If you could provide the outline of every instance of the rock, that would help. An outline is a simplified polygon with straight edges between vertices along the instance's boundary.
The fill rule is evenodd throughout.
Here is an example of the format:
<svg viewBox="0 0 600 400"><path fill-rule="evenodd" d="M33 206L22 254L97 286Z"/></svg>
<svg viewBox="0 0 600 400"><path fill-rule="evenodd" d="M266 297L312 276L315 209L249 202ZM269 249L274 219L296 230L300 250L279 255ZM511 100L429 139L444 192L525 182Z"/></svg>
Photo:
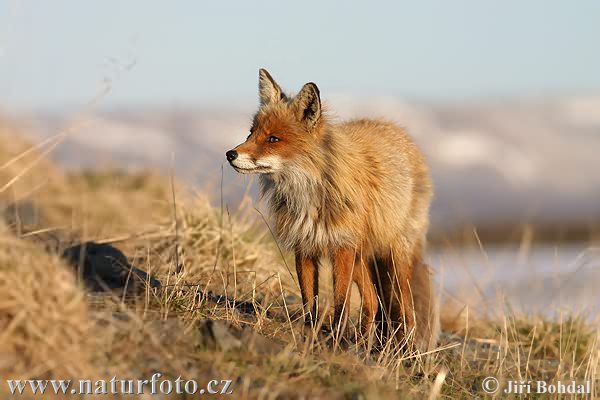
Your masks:
<svg viewBox="0 0 600 400"><path fill-rule="evenodd" d="M3 218L8 226L13 232L22 233L36 229L42 225L43 218L39 209L30 201L20 201L22 202L11 203L4 207L3 214Z"/></svg>
<svg viewBox="0 0 600 400"><path fill-rule="evenodd" d="M159 281L142 270L130 264L125 255L117 248L109 244L100 244L93 242L88 242L72 245L72 241L60 232L43 232L28 236L27 239L44 246L47 252L57 253L72 266L87 288L93 292L103 292L107 290L117 290L128 295L133 295L141 293L147 284L154 289L161 286ZM39 229L45 225L42 213L31 201L21 201L2 206L2 216L10 230L19 236Z"/></svg>
<svg viewBox="0 0 600 400"><path fill-rule="evenodd" d="M28 240L43 246L46 251L52 253L57 253L63 244L68 241L66 235L60 229L52 230L46 230L40 229L48 225L43 213L33 202L26 200L16 202L7 205L0 205L0 209L2 209L2 217L10 231L18 237L24 237Z"/></svg>
<svg viewBox="0 0 600 400"><path fill-rule="evenodd" d="M200 322L199 329L203 339L203 344L210 349L215 349L223 351L228 351L238 349L242 346L242 343L232 332L235 328L225 321L213 320L204 320Z"/></svg>
<svg viewBox="0 0 600 400"><path fill-rule="evenodd" d="M294 294L287 294L285 297L285 301L287 305L295 305L302 304L302 298Z"/></svg>
<svg viewBox="0 0 600 400"><path fill-rule="evenodd" d="M235 301L228 298L224 295L216 295L211 291L206 293L199 291L197 296L199 300L204 298L209 301L219 304L225 304L243 314L256 315L258 311L253 303L248 301Z"/></svg>
<svg viewBox="0 0 600 400"><path fill-rule="evenodd" d="M202 342L208 349L226 351L242 349L247 351L259 354L273 354L281 352L285 346L273 339L267 338L248 326L244 326L243 328L239 328L226 321L216 320L202 320L199 325L199 330L202 337Z"/></svg>
<svg viewBox="0 0 600 400"><path fill-rule="evenodd" d="M108 244L100 244L92 242L86 242L69 247L63 251L62 256L75 270L89 290L99 292L110 290L120 290L129 295L138 294L144 290L146 284L153 288L158 288L162 285L157 279L129 263L125 255L117 248Z"/></svg>
<svg viewBox="0 0 600 400"><path fill-rule="evenodd" d="M250 349L258 354L272 354L279 353L284 350L284 345L274 339L266 337L260 334L254 329L246 325L245 324L240 333L240 340L244 343L244 347Z"/></svg>

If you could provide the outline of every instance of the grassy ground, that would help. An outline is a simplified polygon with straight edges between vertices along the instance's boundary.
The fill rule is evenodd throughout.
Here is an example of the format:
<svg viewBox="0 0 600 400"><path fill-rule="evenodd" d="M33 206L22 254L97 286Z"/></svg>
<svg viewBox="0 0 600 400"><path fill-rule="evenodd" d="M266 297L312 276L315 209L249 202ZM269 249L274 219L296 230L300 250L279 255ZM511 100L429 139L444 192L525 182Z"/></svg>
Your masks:
<svg viewBox="0 0 600 400"><path fill-rule="evenodd" d="M599 349L597 328L574 316L555 322L538 317L507 314L495 321L469 316L469 312L451 313L442 308L443 332L437 351L416 359L391 346L378 353L365 351L360 345L344 350L336 349L324 333L307 331L301 322L299 292L289 256L281 253L265 225L249 223L247 210L214 209L202 195L191 194L162 177L148 173L126 174L113 171L66 174L42 156L52 141L36 149L18 139L23 134L18 127L0 123L0 204L29 203L40 215L30 226L22 222L16 232L0 221L0 394L8 393L4 379L109 379L114 376L126 379L146 379L159 370L165 377L194 379L202 384L212 379L231 379L232 398L347 398L351 399L424 398L462 398L485 397L481 383L486 376L496 376L504 385L506 380L586 381L598 378ZM163 284L162 290L148 290L136 299L123 299L116 295L94 295L87 293L64 262L44 245L51 241L91 240L115 244L128 255L133 264L157 276ZM324 282L325 300L330 287Z"/></svg>

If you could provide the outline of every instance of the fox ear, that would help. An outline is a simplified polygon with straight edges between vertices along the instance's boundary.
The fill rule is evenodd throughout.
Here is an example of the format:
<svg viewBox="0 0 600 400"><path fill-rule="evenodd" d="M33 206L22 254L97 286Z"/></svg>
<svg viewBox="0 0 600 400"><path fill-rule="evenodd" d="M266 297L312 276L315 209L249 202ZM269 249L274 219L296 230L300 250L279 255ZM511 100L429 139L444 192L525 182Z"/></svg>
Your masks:
<svg viewBox="0 0 600 400"><path fill-rule="evenodd" d="M259 71L259 91L260 105L262 106L285 99L285 96L279 86L272 77L267 70L261 68Z"/></svg>
<svg viewBox="0 0 600 400"><path fill-rule="evenodd" d="M321 116L321 109L320 92L316 84L309 82L303 86L300 92L296 96L293 101L294 105L297 107L300 118L311 126L314 126Z"/></svg>

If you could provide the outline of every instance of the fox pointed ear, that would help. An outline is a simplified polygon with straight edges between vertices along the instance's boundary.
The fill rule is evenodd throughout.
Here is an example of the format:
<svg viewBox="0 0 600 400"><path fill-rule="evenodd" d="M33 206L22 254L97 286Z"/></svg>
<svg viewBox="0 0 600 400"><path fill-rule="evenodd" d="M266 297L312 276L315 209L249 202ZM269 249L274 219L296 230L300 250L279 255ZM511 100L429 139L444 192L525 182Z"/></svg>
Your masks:
<svg viewBox="0 0 600 400"><path fill-rule="evenodd" d="M266 69L259 69L259 91L260 105L262 106L285 99L285 95L283 93L281 89Z"/></svg>
<svg viewBox="0 0 600 400"><path fill-rule="evenodd" d="M304 85L301 90L296 96L293 101L294 104L297 108L300 118L312 127L317 123L321 116L321 107L320 92L316 84L309 82Z"/></svg>

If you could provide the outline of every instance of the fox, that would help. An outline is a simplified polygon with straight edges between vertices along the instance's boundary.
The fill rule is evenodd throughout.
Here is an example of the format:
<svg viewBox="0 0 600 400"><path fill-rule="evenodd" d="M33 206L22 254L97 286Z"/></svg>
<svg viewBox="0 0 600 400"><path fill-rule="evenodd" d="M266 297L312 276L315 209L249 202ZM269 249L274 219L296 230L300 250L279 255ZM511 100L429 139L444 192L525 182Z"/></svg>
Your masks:
<svg viewBox="0 0 600 400"><path fill-rule="evenodd" d="M301 293L305 323L313 325L318 322L319 265L326 259L331 263L333 279L333 326L343 332L347 324L351 283L357 286L361 298L360 331L366 338L375 330L384 341L390 338L421 352L429 351L436 344L439 323L432 284L432 273L424 258L429 220L429 208L433 193L428 167L422 154L403 128L382 120L363 119L335 122L322 102L319 89L314 82L306 83L295 96L287 95L266 69L259 69L259 109L253 117L247 140L225 153L228 162L238 174L259 174L261 198L266 199L275 225L275 234L282 247L294 253L296 271Z"/></svg>

